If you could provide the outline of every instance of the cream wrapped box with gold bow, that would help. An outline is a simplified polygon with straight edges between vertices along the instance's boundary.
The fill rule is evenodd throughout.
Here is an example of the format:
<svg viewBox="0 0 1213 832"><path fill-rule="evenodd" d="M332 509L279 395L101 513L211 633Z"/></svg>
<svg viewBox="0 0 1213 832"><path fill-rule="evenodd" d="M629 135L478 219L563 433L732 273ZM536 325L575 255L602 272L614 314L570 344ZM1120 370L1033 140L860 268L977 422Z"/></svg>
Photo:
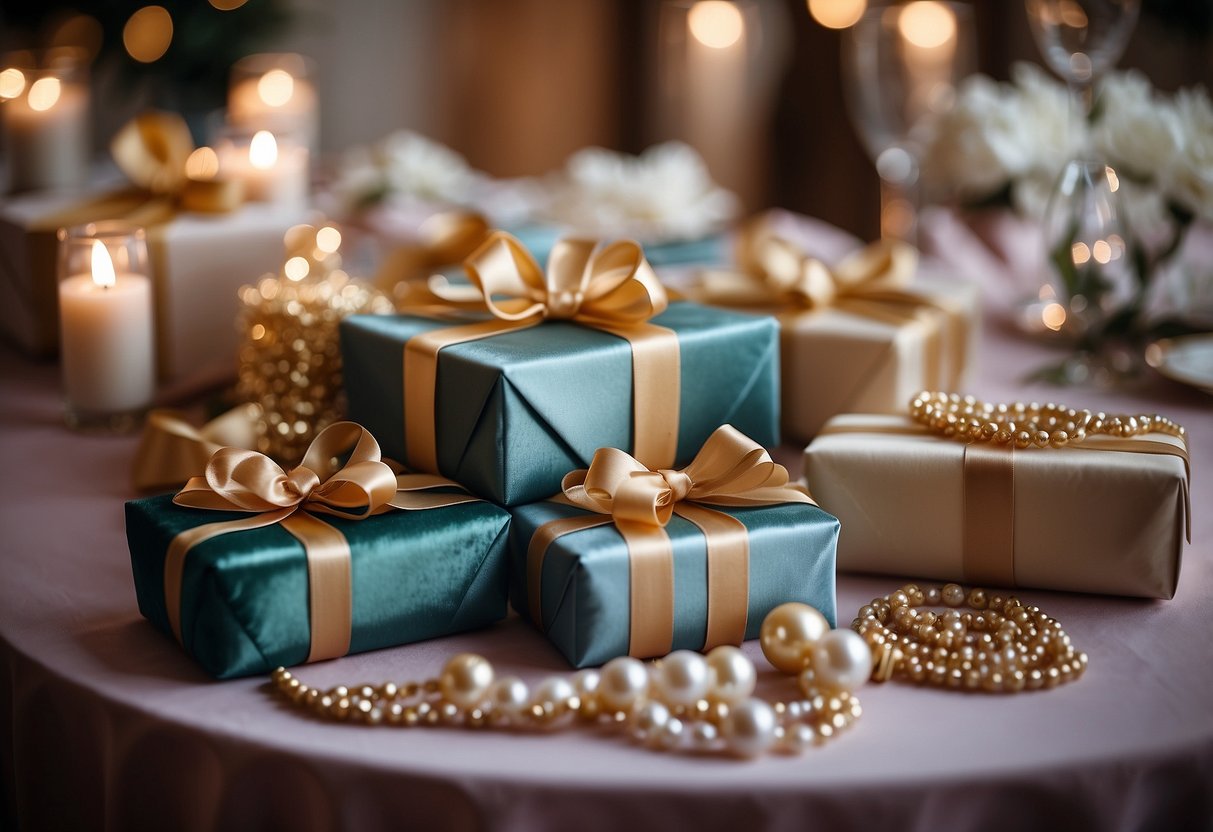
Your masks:
<svg viewBox="0 0 1213 832"><path fill-rule="evenodd" d="M896 241L877 242L828 265L789 237L779 236L776 217L763 215L740 229L735 244L736 268L701 270L681 290L694 301L777 316L781 327L781 424L785 439L808 441L835 414L851 412L896 413L915 392L924 389L953 389L962 384L977 341L980 306L975 284L921 274L917 249Z"/></svg>
<svg viewBox="0 0 1213 832"><path fill-rule="evenodd" d="M409 316L351 316L340 325L343 372L350 416L374 431L387 453L415 470L441 474L502 505L517 505L550 497L568 471L587 466L596 449L607 445L625 449L654 470L688 463L715 428L728 421L766 446L778 442L778 346L775 320L685 303L670 303L638 244L567 240L556 243L545 272L515 238L497 231L466 262L471 284L455 288L469 297L439 293Z"/></svg>
<svg viewBox="0 0 1213 832"><path fill-rule="evenodd" d="M967 444L935 434L905 416L844 415L830 421L805 452L806 478L814 497L843 523L837 558L839 570L1012 587L1016 586L1166 599L1175 594L1188 520L1188 456L1183 439L1163 434L1122 437L1097 436L1062 448L1014 448L987 443Z"/></svg>
<svg viewBox="0 0 1213 832"><path fill-rule="evenodd" d="M554 499L511 509L511 598L513 606L540 628L573 666L596 666L618 656L657 657L676 649L704 650L757 637L764 616L781 602L798 601L817 607L833 624L835 617L835 554L839 522L819 507L758 444L727 424L716 431L685 469L652 471L619 449L599 449L589 468L566 475L562 490Z"/></svg>
<svg viewBox="0 0 1213 832"><path fill-rule="evenodd" d="M239 307L237 290L266 272L276 272L282 263L284 232L306 219L306 206L241 203L237 184L228 180L189 181L182 166L193 144L182 122L165 114L146 114L130 124L115 139L115 158L129 181L101 181L84 193L37 192L4 200L0 206L0 335L29 354L51 356L58 351L57 252L56 229L105 219L120 219L146 227L155 287L157 354L161 379L175 381L234 374L239 335L234 323Z"/></svg>
<svg viewBox="0 0 1213 832"><path fill-rule="evenodd" d="M181 492L126 503L127 536L140 611L159 629L176 640L210 674L221 679L269 672L273 669L485 627L506 615L508 512L470 496L454 483L431 475L398 474L381 460L378 444L362 427L348 422L331 425L317 436L300 466L287 473L258 453L229 447L214 452L202 477L193 477Z"/></svg>

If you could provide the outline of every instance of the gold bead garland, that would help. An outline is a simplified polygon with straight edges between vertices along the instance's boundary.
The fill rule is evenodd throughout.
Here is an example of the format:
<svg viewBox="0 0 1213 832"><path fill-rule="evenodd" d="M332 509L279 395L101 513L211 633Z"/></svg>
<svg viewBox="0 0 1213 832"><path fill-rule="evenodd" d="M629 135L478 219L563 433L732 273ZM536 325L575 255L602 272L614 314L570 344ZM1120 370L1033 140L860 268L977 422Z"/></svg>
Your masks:
<svg viewBox="0 0 1213 832"><path fill-rule="evenodd" d="M1021 448L1058 448L1083 441L1086 437L1099 434L1120 437L1136 436L1154 432L1184 437L1184 428L1166 417L1155 414L1117 415L1075 409L1052 403L1045 404L1016 402L1009 404L988 403L971 396L925 391L911 400L910 413L915 421L944 436L967 442L989 442Z"/></svg>
<svg viewBox="0 0 1213 832"><path fill-rule="evenodd" d="M871 655L857 635L846 629L823 634L812 642L800 642L793 646L805 657L798 680L799 698L771 703L751 696L757 679L754 665L738 647L718 646L705 656L685 649L648 664L627 656L611 660L600 670L584 670L543 680L533 690L517 677L497 677L487 658L463 653L450 659L439 676L422 681L322 688L308 686L283 667L272 674L274 691L323 720L401 727L455 727L523 732L585 726L611 727L624 732L635 742L652 750L751 757L767 752L796 753L822 744L851 726L863 712L850 687L824 684L826 679L847 680L847 666L826 667L840 651L830 647L862 648L861 684L870 671ZM804 604L788 604L811 612L820 615ZM819 662L819 674L807 666ZM784 609L785 617L798 611Z"/></svg>
<svg viewBox="0 0 1213 832"><path fill-rule="evenodd" d="M922 589L913 583L861 607L852 625L872 649L874 657L873 681L897 679L923 685L996 693L1051 688L1080 678L1089 663L1087 654L1075 650L1071 640L1056 620L1044 614L1036 605L1024 606L1017 598L978 588L967 590L952 582L940 588ZM924 606L947 606L944 613L917 609Z"/></svg>
<svg viewBox="0 0 1213 832"><path fill-rule="evenodd" d="M386 314L394 311L390 301L370 285L354 279L340 269L340 234L332 227L295 226L286 236L287 255L281 276L266 276L254 286L244 286L239 293L242 303L239 325L245 340L239 354L238 396L244 401L260 404L263 414L257 425L257 450L285 464L296 464L318 431L344 417L338 332L338 323L350 314L367 313Z"/></svg>

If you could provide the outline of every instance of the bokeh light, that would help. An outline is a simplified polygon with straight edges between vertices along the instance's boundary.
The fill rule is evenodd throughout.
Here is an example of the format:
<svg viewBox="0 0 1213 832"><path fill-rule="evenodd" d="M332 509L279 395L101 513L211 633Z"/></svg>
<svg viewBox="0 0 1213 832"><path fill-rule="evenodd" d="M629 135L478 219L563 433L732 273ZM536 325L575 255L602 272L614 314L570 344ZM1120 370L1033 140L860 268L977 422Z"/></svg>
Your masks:
<svg viewBox="0 0 1213 832"><path fill-rule="evenodd" d="M162 57L170 46L173 34L173 21L168 11L163 6L144 6L131 15L123 29L123 43L129 55L135 60L142 63L151 63Z"/></svg>
<svg viewBox="0 0 1213 832"><path fill-rule="evenodd" d="M701 43L711 48L722 49L730 47L739 41L744 31L744 22L740 11L735 4L726 0L699 0L691 8L688 14L688 25L693 36Z"/></svg>
<svg viewBox="0 0 1213 832"><path fill-rule="evenodd" d="M815 21L826 28L835 29L845 29L855 24L863 15L867 7L867 0L808 0L807 4L809 12Z"/></svg>

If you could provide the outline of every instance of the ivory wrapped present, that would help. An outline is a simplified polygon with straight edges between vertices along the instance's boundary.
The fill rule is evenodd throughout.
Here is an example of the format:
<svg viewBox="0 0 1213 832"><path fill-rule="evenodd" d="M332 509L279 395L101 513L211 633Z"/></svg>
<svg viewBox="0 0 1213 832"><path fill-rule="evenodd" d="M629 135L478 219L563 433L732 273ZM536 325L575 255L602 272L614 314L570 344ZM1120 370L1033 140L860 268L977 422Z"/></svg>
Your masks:
<svg viewBox="0 0 1213 832"><path fill-rule="evenodd" d="M503 505L517 505L551 496L569 470L586 466L599 446L623 447L654 470L687 463L717 426L728 421L766 445L778 442L778 356L774 320L686 303L671 304L637 243L563 240L553 249L545 272L514 237L497 231L468 260L469 285L430 281L430 303L413 306L407 316L352 316L341 325L343 371L350 416L372 429L388 453L416 470L442 474Z"/></svg>
<svg viewBox="0 0 1213 832"><path fill-rule="evenodd" d="M204 476L192 478L178 494L133 501L126 504L127 534L140 610L157 628L174 638L208 673L221 679L268 672L272 669L436 637L488 625L506 614L508 512L470 496L454 483L431 475L399 474L381 460L377 442L359 425L346 422L332 424L317 436L300 466L287 473L257 452L228 447L214 452Z"/></svg>
<svg viewBox="0 0 1213 832"><path fill-rule="evenodd" d="M117 188L98 187L84 194L34 193L7 200L0 207L0 334L27 353L46 357L58 351L57 262L57 228L115 218L146 227L153 272L158 365L161 379L175 381L233 375L239 338L234 323L238 309L237 290L264 272L277 270L281 263L284 232L305 218L305 207L242 203L241 184L233 180L191 178L185 174L185 161L193 147L187 128L178 117L156 112L138 117L114 138L114 157L130 184Z"/></svg>
<svg viewBox="0 0 1213 832"><path fill-rule="evenodd" d="M800 601L816 607L833 623L835 616L834 556L839 523L817 505L760 446L727 424L715 431L685 469L653 471L619 449L599 449L589 468L566 475L561 493L553 499L512 509L511 554L511 603L542 630L573 666L599 665L617 656L656 657L677 649L705 650L757 637L765 614L783 602Z"/></svg>
<svg viewBox="0 0 1213 832"><path fill-rule="evenodd" d="M1127 437L1092 436L1060 448L1018 448L990 443L966 444L931 432L906 416L844 415L830 421L805 452L806 476L813 495L843 523L837 561L840 570L975 583L1170 599L1176 590L1183 542L1189 533L1188 458L1184 439L1161 433Z"/></svg>
<svg viewBox="0 0 1213 832"><path fill-rule="evenodd" d="M917 249L898 241L881 241L853 253L831 267L776 231L773 217L763 216L740 229L735 246L736 268L701 270L684 291L689 298L714 305L774 315L781 325L781 427L786 438L805 440L812 438L831 416L847 412L898 413L913 394L922 389L953 389L962 384L976 343L980 308L975 285L919 275Z"/></svg>

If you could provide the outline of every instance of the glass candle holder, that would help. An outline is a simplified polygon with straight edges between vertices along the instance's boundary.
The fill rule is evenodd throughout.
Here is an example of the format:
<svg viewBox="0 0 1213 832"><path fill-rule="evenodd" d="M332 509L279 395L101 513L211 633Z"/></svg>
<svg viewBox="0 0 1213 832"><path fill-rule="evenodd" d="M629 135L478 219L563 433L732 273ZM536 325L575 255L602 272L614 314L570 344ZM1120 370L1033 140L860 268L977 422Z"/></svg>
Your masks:
<svg viewBox="0 0 1213 832"><path fill-rule="evenodd" d="M245 198L250 201L300 205L307 201L310 182L308 147L293 133L277 133L264 129L255 130L229 125L215 138L214 149L218 158L219 175L242 181Z"/></svg>
<svg viewBox="0 0 1213 832"><path fill-rule="evenodd" d="M155 351L153 289L144 229L117 220L59 229L58 258L61 351L67 424L74 429L104 432L125 432L137 427L155 394Z"/></svg>
<svg viewBox="0 0 1213 832"><path fill-rule="evenodd" d="M87 181L89 157L89 91L86 62L76 50L56 48L39 57L30 52L7 53L0 62L0 105L7 162L8 190L12 192L80 187Z"/></svg>
<svg viewBox="0 0 1213 832"><path fill-rule="evenodd" d="M314 153L318 150L319 126L318 98L314 84L314 62L303 56L291 53L265 53L246 56L232 66L228 103L228 119L234 125L254 131L265 129L277 134L293 134Z"/></svg>

